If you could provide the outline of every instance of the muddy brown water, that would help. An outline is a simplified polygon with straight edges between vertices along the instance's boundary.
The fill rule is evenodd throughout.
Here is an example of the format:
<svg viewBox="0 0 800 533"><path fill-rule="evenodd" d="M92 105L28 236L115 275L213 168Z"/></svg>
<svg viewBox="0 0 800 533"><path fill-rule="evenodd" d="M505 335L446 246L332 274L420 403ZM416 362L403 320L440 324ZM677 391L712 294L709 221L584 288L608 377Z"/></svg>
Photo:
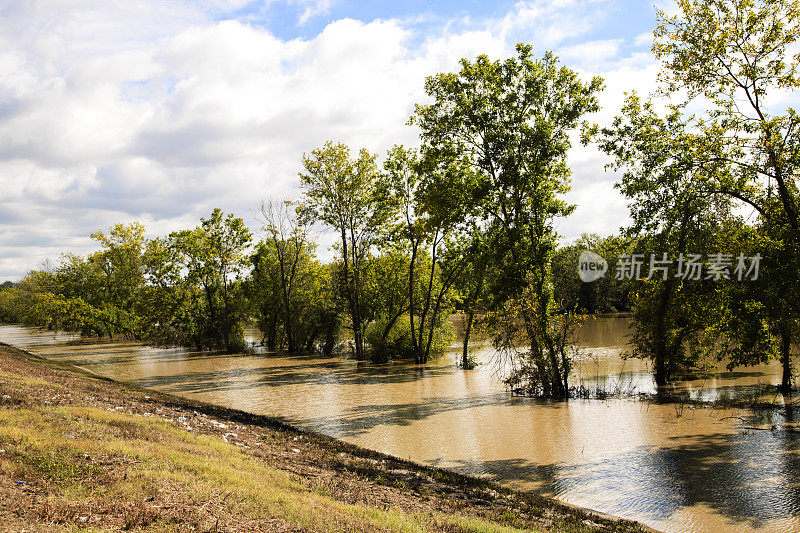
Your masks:
<svg viewBox="0 0 800 533"><path fill-rule="evenodd" d="M533 490L569 503L640 521L657 529L673 532L760 531L800 531L800 436L797 425L780 411L755 416L747 410L696 408L674 404L653 404L628 397L603 400L539 401L510 395L497 373L496 354L487 346L475 346L475 353L484 364L472 371L462 371L453 366L457 348L447 357L421 368L410 364L369 365L346 359L267 354L223 355L143 346L135 343L86 340L77 343L72 335L44 332L13 325L1 325L0 340L40 355L71 363L110 378L255 413L278 416L294 424L400 457L495 480L515 488ZM580 358L573 372L573 384L632 392L650 392L654 388L649 367L639 360L625 360L627 325L624 318L604 318L586 322L579 331ZM676 384L700 398L754 394L764 384L779 383L779 367L771 364Z"/></svg>

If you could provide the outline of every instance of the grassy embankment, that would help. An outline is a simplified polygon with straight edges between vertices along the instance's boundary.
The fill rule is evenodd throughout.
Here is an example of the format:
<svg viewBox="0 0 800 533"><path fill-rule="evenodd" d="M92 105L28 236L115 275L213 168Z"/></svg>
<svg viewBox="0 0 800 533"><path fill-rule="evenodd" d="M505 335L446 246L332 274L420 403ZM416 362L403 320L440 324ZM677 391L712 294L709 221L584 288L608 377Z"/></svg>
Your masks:
<svg viewBox="0 0 800 533"><path fill-rule="evenodd" d="M126 386L0 344L0 531L142 530L247 531L382 531L643 531L637 524L589 514L531 494L513 492L482 480L418 466L315 434L295 430L274 420Z"/></svg>

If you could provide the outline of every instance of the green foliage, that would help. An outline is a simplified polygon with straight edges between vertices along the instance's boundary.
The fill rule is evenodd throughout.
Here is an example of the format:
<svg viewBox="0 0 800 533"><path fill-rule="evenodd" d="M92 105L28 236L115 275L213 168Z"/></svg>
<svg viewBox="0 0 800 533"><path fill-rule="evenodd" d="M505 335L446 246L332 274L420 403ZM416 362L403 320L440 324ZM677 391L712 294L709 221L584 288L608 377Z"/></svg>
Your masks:
<svg viewBox="0 0 800 533"><path fill-rule="evenodd" d="M362 148L357 158L351 158L349 149L345 144L328 142L323 147L312 151L310 155L302 157L305 173L299 174L303 195L297 211L305 222L319 222L334 230L340 239L339 244L342 270L338 286L347 304L354 344L356 358L360 360L365 358L363 337L366 324L363 293L365 264L380 231L390 215L386 183L375 162L376 156Z"/></svg>
<svg viewBox="0 0 800 533"><path fill-rule="evenodd" d="M386 362L392 359L406 358L413 354L413 347L411 341L411 328L408 316L402 316L395 319L381 318L369 324L365 333L365 339L372 349L372 359L377 362Z"/></svg>
<svg viewBox="0 0 800 533"><path fill-rule="evenodd" d="M145 284L139 294L140 314L143 318L143 338L149 341L165 345L188 345L192 343L191 337L193 316L192 311L193 303L198 291L183 275L179 252L176 248L170 245L169 238L159 238L147 241L143 261L145 276Z"/></svg>
<svg viewBox="0 0 800 533"><path fill-rule="evenodd" d="M622 177L616 185L629 201L632 223L625 233L633 239L629 253L639 253L645 258L655 257L663 261L665 253L672 262L682 254L731 253L729 240L721 238L726 228L740 227L743 223L732 215L730 199L709 194L711 184L728 173L727 166L716 158L715 147L704 142L702 136L692 132L690 122L684 119L678 107L672 106L665 117L661 117L650 102L642 104L638 96L634 94L627 98L621 114L614 119L611 127L602 129L599 147L615 159L608 167L622 171ZM709 325L717 322L720 312L718 283L677 279L676 264L672 263L666 278L656 276L638 282L632 299L634 355L655 360L656 384L665 385L675 373L696 364L703 351L709 350L713 344L706 334Z"/></svg>
<svg viewBox="0 0 800 533"><path fill-rule="evenodd" d="M363 291L364 301L365 319L369 322L382 319L392 321L409 312L408 273L410 258L403 250L389 249L369 258L365 266L364 287ZM415 286L415 294L418 298L423 290L421 279Z"/></svg>
<svg viewBox="0 0 800 533"><path fill-rule="evenodd" d="M0 289L0 323L9 323L20 322L18 312L15 308L15 292L12 288L4 287Z"/></svg>
<svg viewBox="0 0 800 533"><path fill-rule="evenodd" d="M99 230L90 236L101 245L101 250L91 255L88 261L94 268L99 269L102 282L103 300L118 308L132 311L136 306L139 293L145 283L144 277L145 273L144 267L146 242L144 237L145 229L140 223L135 222L128 225L120 224L115 225L107 234Z"/></svg>
<svg viewBox="0 0 800 533"><path fill-rule="evenodd" d="M395 359L409 359L413 353L413 347L411 343L411 326L408 314L393 320L381 318L371 323L366 330L365 339L372 349L372 359L377 362L385 362ZM430 352L430 358L436 358L443 356L449 349L456 337L451 322L446 317L435 325Z"/></svg>
<svg viewBox="0 0 800 533"><path fill-rule="evenodd" d="M691 98L700 94L708 103L709 125L703 129L707 142L716 144L731 172L715 184L717 193L735 198L754 208L759 214L760 229L767 238L776 244L769 249L773 256L770 262L781 269L769 277L770 281L748 291L766 311L772 328L779 336L784 370L782 388L787 392L791 384L790 343L796 332L800 307L795 296L800 282L797 268L800 245L799 195L796 181L800 159L800 121L794 109L775 106L772 99L777 91L795 91L800 85L797 70L799 55L794 53L800 30L800 6L794 0L757 0L713 1L681 0L676 15L660 13L653 50L665 65L664 84L667 93L683 86Z"/></svg>
<svg viewBox="0 0 800 533"><path fill-rule="evenodd" d="M275 351L281 344L281 289L279 279L280 275L276 253L271 241L262 241L256 244L255 253L250 257L253 266L250 277L246 280L245 293L248 298L252 313L256 318L257 326L263 335L262 342L270 351Z"/></svg>
<svg viewBox="0 0 800 533"><path fill-rule="evenodd" d="M182 230L169 235L169 246L173 253L172 257L186 273L185 282L196 289L190 292L191 303L188 309L190 321L185 324L187 335L197 347L222 347L228 352L239 352L245 349L243 326L247 311L242 290L242 281L248 262L248 246L251 240L251 235L243 220L231 214L225 217L220 209L215 209L209 219L201 219L201 224L193 230Z"/></svg>
<svg viewBox="0 0 800 533"><path fill-rule="evenodd" d="M145 240L144 227L138 223L116 225L107 233L100 231L91 235L102 247L86 258L66 254L55 269L30 272L18 286L3 292L0 301L0 310L5 320L15 320L29 325L80 332L86 335L115 336L165 343L188 344L237 351L244 349L243 330L246 310L241 292L241 283L247 263L245 251L251 237L242 220L215 210L197 229L173 233L166 239Z"/></svg>
<svg viewBox="0 0 800 533"><path fill-rule="evenodd" d="M643 237L636 243L654 252L715 251L734 254L762 254L775 271L765 267L758 283L686 283L673 279L645 283L634 300L637 352L656 361L656 382L661 386L669 380L673 368L698 363L695 347L716 338L720 356L729 358L730 365L761 363L774 353L776 333L783 339L784 387L789 387L789 340L795 331L799 308L795 297L799 279L795 268L776 268L780 265L795 264L800 235L797 212L798 119L791 107L778 116L768 104L771 90L798 88L797 57L789 54L800 33L800 6L791 0L678 0L675 15L659 11L653 51L662 62L661 89L667 113L662 117L651 102L642 103L637 95L630 95L612 126L601 131L600 148L614 157L613 167L624 172L617 186L630 201L633 224L627 235ZM750 228L730 214L734 200L754 209L760 217ZM698 117L685 112L687 102L700 96L705 109ZM598 128L587 128L585 139L598 132ZM762 236L745 238L755 231Z"/></svg>
<svg viewBox="0 0 800 533"><path fill-rule="evenodd" d="M412 352L417 363L425 363L430 357L437 325L450 310L453 288L470 261L465 252L471 239L470 231L474 231L474 222L469 215L474 206L469 200L471 170L459 160L441 158L433 151L427 150L422 161L416 151L396 146L389 151L384 167L388 183L389 199L395 214L387 232L395 247L402 246L409 250L406 271L406 284Z"/></svg>
<svg viewBox="0 0 800 533"><path fill-rule="evenodd" d="M302 350L309 351L314 349L319 335L323 332L324 310L317 308L333 298L333 294L324 295L323 290L332 288L320 278L329 272L320 267L315 256L315 244L308 239L308 228L293 210L291 202L278 203L271 200L262 202L262 212L267 240L259 245L254 261L257 276L266 274L265 288L252 287L268 299L261 299L258 305L260 322L270 329L264 329L269 345L274 349L274 341L279 314L281 326L281 339L286 341L286 349L292 354Z"/></svg>
<svg viewBox="0 0 800 533"><path fill-rule="evenodd" d="M434 323L433 328L432 342L430 349L430 357L434 358L438 358L444 355L451 347L456 338L455 330L449 318L449 314L442 314L439 322Z"/></svg>
<svg viewBox="0 0 800 533"><path fill-rule="evenodd" d="M112 237L107 239L100 233L103 249L85 259L74 255L65 255L56 269L31 272L3 298L6 318L30 325L78 331L90 335L123 335L129 338L142 338L141 323L139 317L138 300L143 281L139 267L143 228L136 223L129 226L117 225L112 231ZM119 253L121 248L129 248L128 253Z"/></svg>
<svg viewBox="0 0 800 533"><path fill-rule="evenodd" d="M422 129L425 159L434 161L437 168L470 170L451 173L461 178L456 189L476 214L479 227L486 227L496 271L490 291L495 297L495 319L491 322L499 329L510 327L513 331L499 331L496 338L501 346L511 346L506 341L520 341L515 325L505 319L509 310L524 324L525 342L531 348L521 356L535 360L544 378L541 391L544 395L563 397L567 394L566 379L569 369L562 329L550 324L558 303L553 300L550 264L556 241L553 220L570 214L575 209L560 197L569 190L568 151L570 147L569 134L584 114L599 109L595 94L603 85L598 77L587 83L582 82L574 71L558 65L554 55L548 52L540 61L532 58L530 45L517 45L517 58L494 62L481 55L473 62L463 59L460 72L435 75L427 79L426 91L434 102L428 105L418 105L412 121Z"/></svg>
<svg viewBox="0 0 800 533"><path fill-rule="evenodd" d="M312 243L295 241L294 244L268 239L257 244L255 253L251 258L253 265L251 276L246 282L245 290L258 325L264 336L263 342L269 350L285 349L292 353L318 350L330 355L338 337L339 317L333 280L333 270L328 266L320 264L314 254L314 247ZM293 259L287 262L287 256L278 252L278 246L282 246L284 254L289 253ZM280 268L283 259L285 268Z"/></svg>
<svg viewBox="0 0 800 533"><path fill-rule="evenodd" d="M634 283L629 280L617 280L614 274L615 259L630 247L626 240L617 236L603 238L593 234L584 234L572 244L561 246L554 252L552 262L554 297L561 307L582 314L627 312L631 310L630 295ZM578 258L584 250L589 250L598 254L607 260L609 268L605 276L590 283L582 282L578 274Z"/></svg>
<svg viewBox="0 0 800 533"><path fill-rule="evenodd" d="M425 352L425 360L443 353L438 344L442 335L446 334L444 323L452 311L450 286L442 280L439 268L432 269L432 260L425 252L418 252L415 260L412 293L408 294L411 269L411 258L405 250L387 248L381 253L370 258L367 264L364 289L365 315L369 321L365 339L370 348L370 359L383 362L391 358L413 358L419 362L419 350ZM397 344L391 339L397 335L397 327L403 330L403 345ZM413 318L410 312L411 295L415 302L422 302L421 306L416 308Z"/></svg>

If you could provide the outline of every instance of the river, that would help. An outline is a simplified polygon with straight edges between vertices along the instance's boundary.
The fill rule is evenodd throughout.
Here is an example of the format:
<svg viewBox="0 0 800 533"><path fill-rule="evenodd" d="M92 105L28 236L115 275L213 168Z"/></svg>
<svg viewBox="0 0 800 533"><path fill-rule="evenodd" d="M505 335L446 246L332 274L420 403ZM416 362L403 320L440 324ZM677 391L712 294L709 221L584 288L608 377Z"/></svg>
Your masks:
<svg viewBox="0 0 800 533"><path fill-rule="evenodd" d="M672 532L763 531L800 531L800 436L797 424L777 411L755 417L746 410L699 408L675 404L656 404L630 397L550 402L512 396L505 388L497 372L496 354L486 345L474 351L483 364L471 372L456 369L457 347L449 356L421 368L408 364L372 365L335 357L269 355L223 355L143 346L135 343L102 341L2 324L0 340L46 357L72 363L98 374L150 388L255 413L281 417L288 422L396 456L491 479L518 489L534 490L557 500L640 521L657 529ZM586 322L578 333L582 355L574 370L574 383L633 392L652 392L653 384L649 367L639 360L625 360L627 325L623 318L603 318ZM779 383L779 368L774 363L677 384L699 398L755 393L762 385Z"/></svg>

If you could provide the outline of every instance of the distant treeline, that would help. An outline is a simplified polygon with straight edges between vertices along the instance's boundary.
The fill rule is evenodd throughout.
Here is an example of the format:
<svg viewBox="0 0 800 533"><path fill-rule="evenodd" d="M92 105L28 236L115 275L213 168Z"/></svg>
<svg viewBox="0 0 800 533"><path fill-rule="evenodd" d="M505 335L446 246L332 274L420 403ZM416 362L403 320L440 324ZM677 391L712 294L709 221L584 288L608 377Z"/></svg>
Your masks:
<svg viewBox="0 0 800 533"><path fill-rule="evenodd" d="M263 203L265 238L255 243L243 220L216 210L194 229L175 232L164 238L145 239L145 227L139 223L121 224L92 234L100 249L86 257L64 254L57 265L45 264L42 269L31 271L18 283L7 281L0 285L0 321L74 332L90 336L121 337L134 340L226 350L232 352L245 351L244 327L254 324L262 333L261 343L271 350L331 354L336 349L355 352L341 257L327 265L319 261L307 227L297 224L289 203ZM411 331L410 300L418 302L414 310L415 335L426 358L442 354L456 338L448 316L458 311L484 316L489 310L468 301L485 301L487 296L470 294L471 273L463 256L439 256L433 271L430 250L416 250L412 272L411 251L400 247L379 245L359 265L359 310L364 323L365 355L376 360L414 356ZM580 314L628 311L629 283L617 281L610 275L592 284L582 283L577 275L577 255L588 246L608 253L616 240L585 235L578 243L555 250L553 264L556 299ZM489 278L488 268L480 275ZM349 349L341 342L349 339ZM443 281L442 271L450 276ZM453 253L454 243L446 251Z"/></svg>

